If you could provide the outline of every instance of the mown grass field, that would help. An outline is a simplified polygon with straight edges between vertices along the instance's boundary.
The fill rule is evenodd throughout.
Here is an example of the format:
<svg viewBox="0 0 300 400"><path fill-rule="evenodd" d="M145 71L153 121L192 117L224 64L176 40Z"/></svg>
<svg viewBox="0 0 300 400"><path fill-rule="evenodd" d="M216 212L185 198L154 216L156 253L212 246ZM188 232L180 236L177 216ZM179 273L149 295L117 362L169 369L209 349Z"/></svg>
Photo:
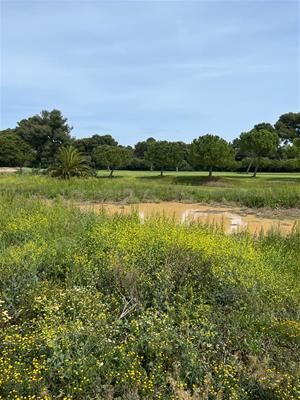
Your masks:
<svg viewBox="0 0 300 400"><path fill-rule="evenodd" d="M201 202L213 202L225 204L236 204L251 207L260 207L283 208L300 207L300 173L291 174L275 173L270 174L262 173L256 178L240 173L221 173L215 172L212 180L208 179L207 172L166 172L166 176L161 178L156 171L152 172L142 171L135 172L127 171L116 171L113 179L107 179L108 171L100 171L97 178L79 179L73 178L67 181L44 176L5 174L0 174L0 192L5 193L12 193L53 199L60 196L78 201L121 202L128 203L170 201Z"/></svg>
<svg viewBox="0 0 300 400"><path fill-rule="evenodd" d="M228 237L218 230L197 224L180 226L163 219L150 219L141 224L136 216L117 216L110 218L104 214L82 213L59 199L47 208L43 201L29 197L31 183L40 179L39 195L46 186L47 178L31 177L24 183L26 197L18 194L22 177L4 177L16 189L0 193L0 399L6 399L194 399L297 400L300 395L300 337L299 232L283 238L275 234L255 239L246 233ZM76 181L61 185L75 185Z"/></svg>

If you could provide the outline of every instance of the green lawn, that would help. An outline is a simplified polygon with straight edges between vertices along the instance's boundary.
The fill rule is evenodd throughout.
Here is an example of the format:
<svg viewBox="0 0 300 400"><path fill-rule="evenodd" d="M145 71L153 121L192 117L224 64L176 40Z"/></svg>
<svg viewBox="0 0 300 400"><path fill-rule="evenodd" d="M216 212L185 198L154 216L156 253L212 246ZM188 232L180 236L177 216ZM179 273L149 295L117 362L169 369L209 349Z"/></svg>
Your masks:
<svg viewBox="0 0 300 400"><path fill-rule="evenodd" d="M154 177L159 177L160 171L138 171L120 170L116 170L113 174L117 177ZM267 173L263 172L258 174L254 180L258 180L271 178L298 179L300 183L300 172L294 173L274 173L271 172ZM165 177L176 176L201 176L208 177L208 171L178 171L180 172L172 171L164 171ZM250 172L249 174L237 172L223 172L215 171L213 173L213 177L238 178L248 178L252 180L252 175ZM97 172L99 176L107 176L108 174L107 170L101 170Z"/></svg>
<svg viewBox="0 0 300 400"><path fill-rule="evenodd" d="M108 171L99 171L97 177L81 179L75 178L65 181L46 176L10 174L0 175L0 192L23 194L28 197L33 195L46 198L55 198L60 196L78 201L123 202L127 203L173 201L196 202L231 204L243 205L249 207L260 207L285 208L300 207L300 173L261 173L255 179L245 173L215 172L213 178L209 179L206 172L166 172L165 177L160 177L158 171L116 171L113 179L108 179Z"/></svg>

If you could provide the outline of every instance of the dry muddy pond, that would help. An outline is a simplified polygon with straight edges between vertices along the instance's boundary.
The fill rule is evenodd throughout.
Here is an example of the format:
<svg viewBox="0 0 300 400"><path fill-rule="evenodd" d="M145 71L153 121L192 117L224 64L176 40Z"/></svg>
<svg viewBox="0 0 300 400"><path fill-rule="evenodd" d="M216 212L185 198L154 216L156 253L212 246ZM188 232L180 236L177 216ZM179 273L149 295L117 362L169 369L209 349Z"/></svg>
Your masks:
<svg viewBox="0 0 300 400"><path fill-rule="evenodd" d="M193 204L170 202L164 202L160 203L142 203L131 205L111 204L83 203L77 204L81 210L98 212L105 211L110 215L117 213L129 214L136 211L140 217L141 221L151 216L165 216L169 218L173 218L177 221L183 223L189 223L194 221L198 221L212 225L223 226L224 231L228 234L246 230L254 234L265 233L271 230L279 230L286 235L291 232L297 220L296 216L291 217L271 218L260 217L253 212L247 209L223 207L198 204Z"/></svg>

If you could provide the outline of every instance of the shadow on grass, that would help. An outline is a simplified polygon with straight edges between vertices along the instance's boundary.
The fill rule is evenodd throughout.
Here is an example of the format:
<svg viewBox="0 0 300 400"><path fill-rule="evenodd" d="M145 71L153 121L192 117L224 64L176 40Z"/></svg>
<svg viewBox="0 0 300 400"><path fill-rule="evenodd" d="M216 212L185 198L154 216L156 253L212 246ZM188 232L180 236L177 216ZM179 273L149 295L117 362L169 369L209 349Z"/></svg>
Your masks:
<svg viewBox="0 0 300 400"><path fill-rule="evenodd" d="M116 176L114 175L110 177L109 175L97 175L96 178L99 179L112 180L116 180L126 178L126 176L124 175L116 175Z"/></svg>
<svg viewBox="0 0 300 400"><path fill-rule="evenodd" d="M178 177L174 177L173 182L176 184L200 186L202 185L205 186L220 186L224 187L231 186L232 177L216 176L208 177L210 176L176 176Z"/></svg>
<svg viewBox="0 0 300 400"><path fill-rule="evenodd" d="M269 182L276 182L289 183L293 184L292 183L300 184L300 177L294 177L296 178L290 177L281 177L283 176L277 177L266 177L262 176L262 179ZM259 178L259 175L258 176Z"/></svg>
<svg viewBox="0 0 300 400"><path fill-rule="evenodd" d="M232 181L237 180L245 180L245 179L261 181L271 181L291 183L300 183L300 177L286 176L281 175L277 176L276 177L276 172L274 176L268 176L264 175L267 173L262 173L258 172L256 177L253 177L253 172L249 172L249 174L241 172L240 172L233 176L227 175L222 175L222 178L224 178L232 180ZM268 173L271 175L273 173Z"/></svg>
<svg viewBox="0 0 300 400"><path fill-rule="evenodd" d="M296 184L300 184L300 177L284 176L265 176L258 173L256 178L254 178L252 173L247 174L242 172L235 175L227 174L221 175L217 175L210 177L207 175L169 175L167 171L162 177L158 170L157 174L152 172L151 175L145 176L140 176L120 175L118 173L109 178L109 174L105 175L97 175L96 179L118 180L125 179L134 179L143 181L154 182L169 183L181 185L202 186L200 185L207 186L231 187L240 182L244 181L263 182L276 182Z"/></svg>
<svg viewBox="0 0 300 400"><path fill-rule="evenodd" d="M234 182L231 176L227 178L221 176L215 176L211 177L207 176L183 175L181 176L167 175L162 177L158 175L156 176L147 176L137 177L138 180L142 180L144 181L160 183L177 185L190 186L200 186L223 187L232 187Z"/></svg>
<svg viewBox="0 0 300 400"><path fill-rule="evenodd" d="M143 176L137 176L136 179L145 180L166 181L172 181L174 180L174 176L170 175L165 175L161 176L159 173L159 175Z"/></svg>
<svg viewBox="0 0 300 400"><path fill-rule="evenodd" d="M202 185L215 186L221 186L228 187L235 186L236 183L244 181L261 183L264 182L274 182L290 184L300 184L300 177L280 176L273 176L268 177L258 174L256 178L252 176L254 174L249 174L243 173L245 174L233 175L235 176L230 175L214 176L211 177L207 176L199 176L191 175L179 176L173 177L173 183L177 184L198 185Z"/></svg>

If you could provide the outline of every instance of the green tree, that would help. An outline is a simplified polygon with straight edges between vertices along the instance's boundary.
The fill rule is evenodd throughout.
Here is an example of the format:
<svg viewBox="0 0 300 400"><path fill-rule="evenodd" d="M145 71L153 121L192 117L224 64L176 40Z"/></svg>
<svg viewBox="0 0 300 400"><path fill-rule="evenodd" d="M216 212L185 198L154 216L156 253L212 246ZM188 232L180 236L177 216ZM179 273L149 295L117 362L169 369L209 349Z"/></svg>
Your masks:
<svg viewBox="0 0 300 400"><path fill-rule="evenodd" d="M268 130L264 129L259 130L253 129L248 132L243 132L240 136L240 147L242 151L248 155L252 159L255 164L255 168L253 176L256 177L257 171L262 157L271 157L275 155L278 148L279 142L279 138L276 132L272 132Z"/></svg>
<svg viewBox="0 0 300 400"><path fill-rule="evenodd" d="M130 148L126 148L121 146L114 146L105 145L101 146L95 147L92 153L92 159L97 167L101 167L106 166L110 172L109 177L112 178L114 170L123 166L127 165L132 157L132 151Z"/></svg>
<svg viewBox="0 0 300 400"><path fill-rule="evenodd" d="M275 128L269 123L261 122L263 123L261 123L254 125L254 129L259 130L267 130L271 132L275 132Z"/></svg>
<svg viewBox="0 0 300 400"><path fill-rule="evenodd" d="M153 168L153 163L148 160L147 157L147 153L148 147L151 143L156 141L152 136L145 141L141 141L135 144L134 149L134 156L141 160L142 160L145 165L149 164L150 168L151 172Z"/></svg>
<svg viewBox="0 0 300 400"><path fill-rule="evenodd" d="M208 135L201 136L193 141L191 147L191 160L192 164L196 167L203 167L208 168L209 172L209 177L212 177L212 172L214 167L220 168L221 167L225 167L229 163L233 161L233 150L231 146L227 141L223 139L218 136L207 134Z"/></svg>
<svg viewBox="0 0 300 400"><path fill-rule="evenodd" d="M82 156L78 150L72 146L62 147L58 150L55 162L49 169L49 173L53 176L58 177L65 179L69 179L74 176L86 176L90 174L90 169L86 162L85 156Z"/></svg>
<svg viewBox="0 0 300 400"><path fill-rule="evenodd" d="M15 132L27 143L34 149L36 154L35 161L35 166L40 167L45 167L52 163L59 148L70 143L71 139L70 133L72 128L67 123L67 119L63 117L61 111L55 109L51 111L43 111L38 115L20 121L17 125Z"/></svg>
<svg viewBox="0 0 300 400"><path fill-rule="evenodd" d="M104 135L100 135L96 134L88 138L78 139L74 141L74 145L80 152L89 156L91 156L94 149L99 146L106 145L112 146L116 146L119 144L118 143L112 136L108 134Z"/></svg>
<svg viewBox="0 0 300 400"><path fill-rule="evenodd" d="M248 159L248 164L246 172L248 174L252 166L255 159L249 154L248 147L250 146L245 146L244 143L241 143L241 136L245 133L242 133L240 137L233 140L233 145L235 152L235 156L236 160L240 160L246 158ZM269 123L268 123L263 122L258 124L254 125L254 129L258 131L262 130L266 130L273 133L276 132L275 128Z"/></svg>
<svg viewBox="0 0 300 400"><path fill-rule="evenodd" d="M296 146L299 150L300 148L300 137L298 137L294 139L293 142L293 146Z"/></svg>
<svg viewBox="0 0 300 400"><path fill-rule="evenodd" d="M187 154L187 145L183 142L177 141L179 142L171 142L170 144L171 148L170 149L171 153L170 156L170 160L171 166L175 167L177 173L185 158L186 160Z"/></svg>
<svg viewBox="0 0 300 400"><path fill-rule="evenodd" d="M298 158L296 159L300 160L300 137L296 137L293 141L293 145L292 146L294 150L295 158Z"/></svg>
<svg viewBox="0 0 300 400"><path fill-rule="evenodd" d="M296 137L300 137L300 112L296 113L290 112L282 115L279 118L275 125L276 130L280 139L285 143L292 142Z"/></svg>
<svg viewBox="0 0 300 400"><path fill-rule="evenodd" d="M295 138L292 144L288 144L282 147L281 150L281 154L283 159L294 159L299 158L300 148L297 144L298 140L299 140L300 143L300 138Z"/></svg>
<svg viewBox="0 0 300 400"><path fill-rule="evenodd" d="M11 129L7 129L7 130L0 132L0 166L7 167L18 167L22 168L24 165L29 164L33 160L35 156L34 151L30 145L29 145L19 136Z"/></svg>
<svg viewBox="0 0 300 400"><path fill-rule="evenodd" d="M151 142L155 142L155 139L151 137L145 141L141 141L135 144L134 149L134 156L139 158L144 159L145 157L145 155L148 149L148 147Z"/></svg>
<svg viewBox="0 0 300 400"><path fill-rule="evenodd" d="M165 141L154 141L148 144L148 148L145 154L145 158L150 164L155 166L156 168L160 170L160 175L163 176L164 170L172 165L174 162L172 146L171 142Z"/></svg>

